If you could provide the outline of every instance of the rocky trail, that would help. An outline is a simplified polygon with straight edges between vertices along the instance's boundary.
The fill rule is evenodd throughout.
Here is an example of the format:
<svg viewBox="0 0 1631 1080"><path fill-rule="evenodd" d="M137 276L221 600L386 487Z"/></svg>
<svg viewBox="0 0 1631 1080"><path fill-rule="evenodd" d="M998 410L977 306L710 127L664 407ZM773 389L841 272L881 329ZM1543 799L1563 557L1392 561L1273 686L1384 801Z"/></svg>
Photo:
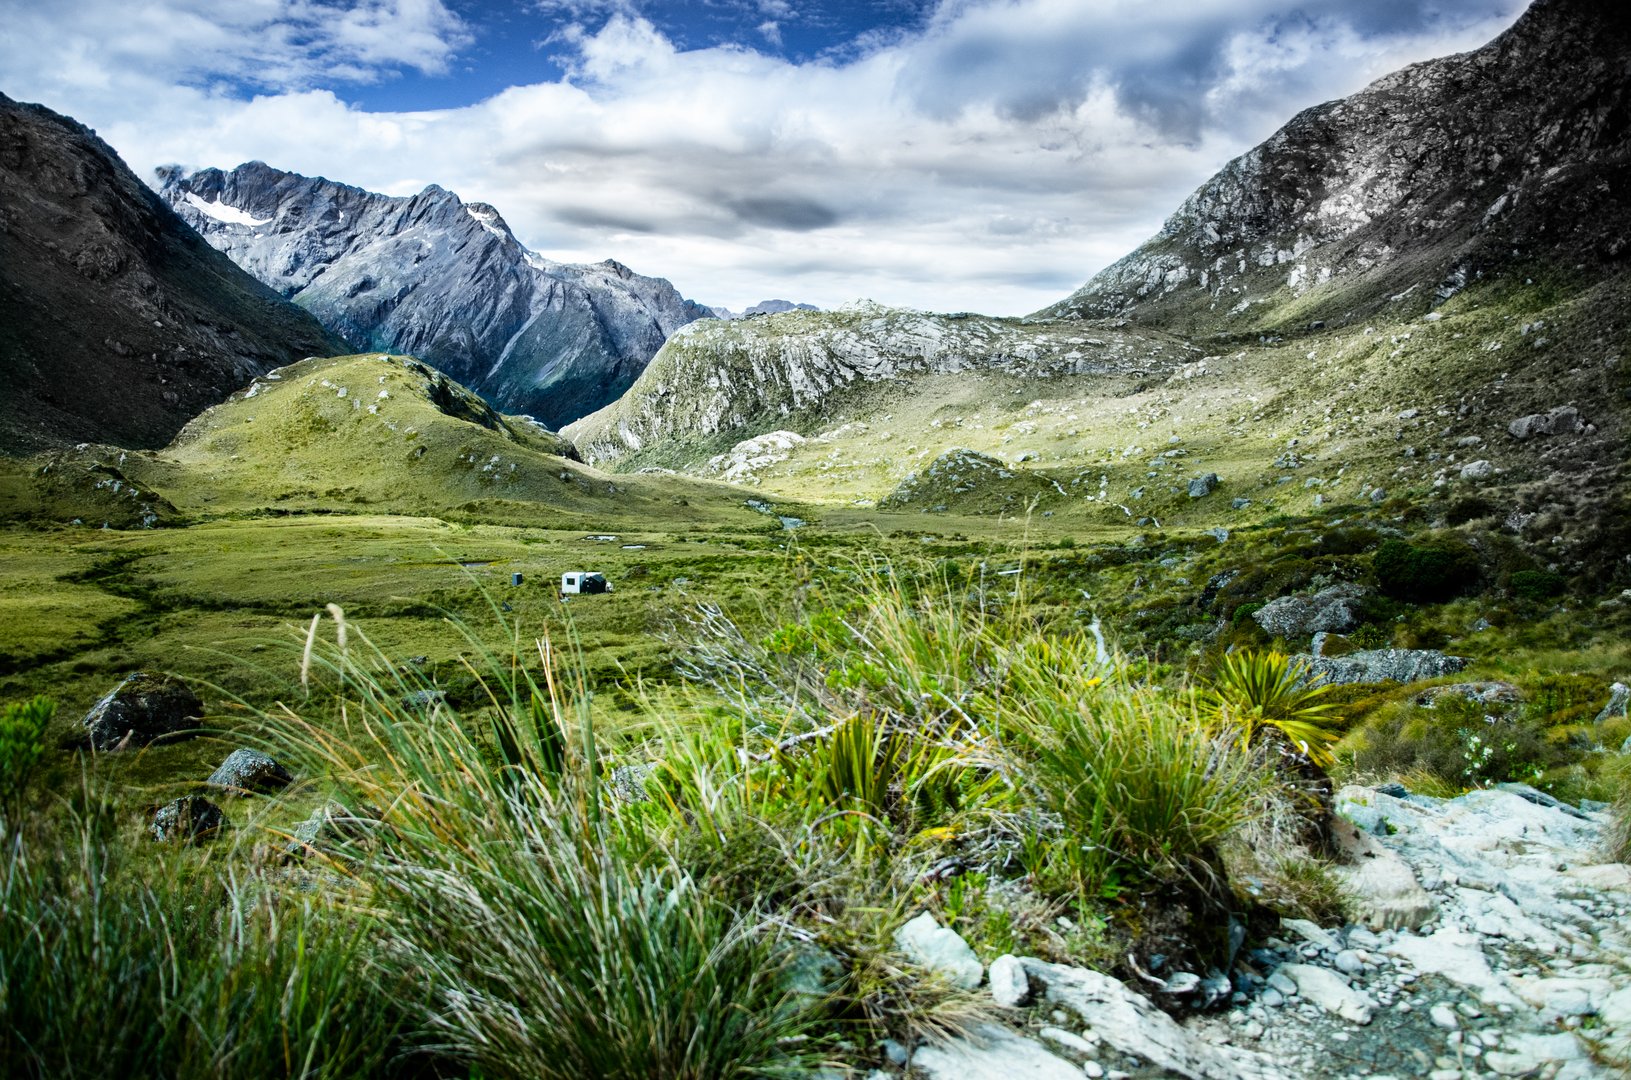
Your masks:
<svg viewBox="0 0 1631 1080"><path fill-rule="evenodd" d="M1293 919L1238 966L1230 1008L1175 1021L1136 989L1100 973L1007 956L990 965L989 988L1009 1023L987 1025L972 1038L914 1048L886 1045L894 1071L878 1070L870 1080L904 1076L949 1080L1064 1080L1068 1077L1150 1078L1179 1076L1197 1080L1380 1077L1462 1080L1495 1076L1570 1080L1631 1076L1631 865L1601 861L1609 818L1601 806L1572 807L1518 784L1444 800L1414 795L1392 784L1381 789L1347 787L1338 796L1340 839L1349 862L1342 872L1362 922L1333 928ZM1205 990L1196 977L1177 975L1166 986L1192 994Z"/></svg>

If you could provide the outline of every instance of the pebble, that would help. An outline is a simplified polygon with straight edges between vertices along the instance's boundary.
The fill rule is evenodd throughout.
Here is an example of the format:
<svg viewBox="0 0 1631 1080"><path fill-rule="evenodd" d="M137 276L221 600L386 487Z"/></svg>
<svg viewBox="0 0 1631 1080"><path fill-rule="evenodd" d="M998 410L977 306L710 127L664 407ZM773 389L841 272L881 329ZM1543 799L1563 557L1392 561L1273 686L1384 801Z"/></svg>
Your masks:
<svg viewBox="0 0 1631 1080"><path fill-rule="evenodd" d="M1336 954L1334 961L1336 969L1351 976L1356 976L1364 973L1365 967L1363 959L1354 950L1344 950Z"/></svg>
<svg viewBox="0 0 1631 1080"><path fill-rule="evenodd" d="M1433 1005L1429 1012L1431 1022L1437 1027L1449 1031L1455 1031L1459 1029L1460 1025L1457 1015L1452 1008L1444 1004Z"/></svg>
<svg viewBox="0 0 1631 1080"><path fill-rule="evenodd" d="M1269 976L1268 981L1271 988L1288 997L1295 995L1297 991L1297 986L1294 980L1281 971L1277 970Z"/></svg>
<svg viewBox="0 0 1631 1080"><path fill-rule="evenodd" d="M1090 1060L1084 1064L1083 1069L1086 1076L1092 1080L1098 1080L1103 1077L1105 1071L1102 1065L1096 1061Z"/></svg>

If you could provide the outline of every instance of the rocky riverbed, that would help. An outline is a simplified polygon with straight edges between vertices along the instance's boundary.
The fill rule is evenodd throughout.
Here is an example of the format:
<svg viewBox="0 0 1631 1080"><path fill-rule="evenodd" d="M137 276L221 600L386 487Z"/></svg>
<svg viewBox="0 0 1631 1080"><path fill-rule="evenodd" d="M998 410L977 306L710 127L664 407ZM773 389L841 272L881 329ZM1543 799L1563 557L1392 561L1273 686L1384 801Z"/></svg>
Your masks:
<svg viewBox="0 0 1631 1080"><path fill-rule="evenodd" d="M1176 1022L1140 991L1100 973L1009 956L992 963L987 984L1006 1021L947 1044L884 1048L891 1067L873 1072L872 1080L901 1075L941 1080L1188 1077L1197 1080L1276 1078L1423 1077L1446 1080L1499 1076L1573 1080L1631 1075L1631 866L1603 861L1604 834L1611 821L1601 806L1571 807L1522 786L1475 791L1447 801L1390 788L1346 788L1338 795L1346 882L1354 898L1356 923L1326 927L1291 919L1238 967L1230 1007Z"/></svg>

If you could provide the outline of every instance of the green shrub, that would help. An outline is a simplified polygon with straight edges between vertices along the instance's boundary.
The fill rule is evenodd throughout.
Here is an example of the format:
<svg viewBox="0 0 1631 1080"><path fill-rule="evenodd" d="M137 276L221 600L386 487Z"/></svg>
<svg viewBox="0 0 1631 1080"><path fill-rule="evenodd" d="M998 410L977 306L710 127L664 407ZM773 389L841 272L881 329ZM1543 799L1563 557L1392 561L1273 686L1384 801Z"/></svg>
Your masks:
<svg viewBox="0 0 1631 1080"><path fill-rule="evenodd" d="M1253 614L1265 606L1260 602L1249 602L1237 606L1230 617L1231 625L1237 627L1247 624Z"/></svg>
<svg viewBox="0 0 1631 1080"><path fill-rule="evenodd" d="M1148 878L1192 871L1215 860L1218 845L1247 818L1249 803L1261 780L1249 758L1232 741L1215 736L1187 705L1148 687L1125 684L1098 659L1094 642L1075 637L1014 659L1005 692L992 704L1003 728L1015 737L1027 761L1026 773L1043 805L1063 821L1063 857L1084 891L1091 895L1125 875Z"/></svg>
<svg viewBox="0 0 1631 1080"><path fill-rule="evenodd" d="M1338 737L1327 725L1335 718L1336 704L1325 699L1327 688L1307 682L1307 665L1274 651L1261 652L1244 650L1223 657L1202 698L1216 726L1237 733L1243 749L1255 744L1263 727L1274 728L1318 765L1329 766L1333 761L1329 748Z"/></svg>
<svg viewBox="0 0 1631 1080"><path fill-rule="evenodd" d="M45 752L45 731L56 710L56 703L43 695L27 701L0 706L0 817L15 825L21 815L29 784Z"/></svg>
<svg viewBox="0 0 1631 1080"><path fill-rule="evenodd" d="M1534 783L1565 756L1545 738L1545 725L1521 709L1510 715L1489 714L1483 704L1453 695L1444 695L1430 708L1402 702L1378 711L1355 740L1354 769L1361 774L1403 776L1413 772L1427 773L1448 784L1464 788L1513 781Z"/></svg>
<svg viewBox="0 0 1631 1080"><path fill-rule="evenodd" d="M799 1034L806 1022L803 1009L786 1005L783 950L752 909L740 909L692 877L670 852L657 815L639 809L617 814L601 784L603 766L590 721L586 673L563 669L547 641L539 642L537 663L522 663L522 651L471 670L485 698L525 721L495 733L490 719L463 714L444 701L423 716L403 707L398 671L352 626L349 647L317 649L317 659L344 693L332 708L346 719L338 726L286 716L263 718L302 773L331 776L350 805L389 807L378 826L330 841L331 864L367 890L387 964L432 990L415 1018L413 1035L490 1080L597 1076L734 1077L754 1074L791 1059L779 1040ZM495 736L520 767L490 768Z"/></svg>
<svg viewBox="0 0 1631 1080"><path fill-rule="evenodd" d="M1510 575L1509 588L1514 597L1527 600L1542 601L1561 595L1566 589L1567 581L1562 575L1544 570L1519 570Z"/></svg>
<svg viewBox="0 0 1631 1080"><path fill-rule="evenodd" d="M1418 546L1399 539L1392 539L1383 543L1372 555L1372 566L1379 588L1389 596L1412 603L1440 602L1456 596L1477 580L1479 569L1476 553L1465 544L1454 540L1445 540Z"/></svg>

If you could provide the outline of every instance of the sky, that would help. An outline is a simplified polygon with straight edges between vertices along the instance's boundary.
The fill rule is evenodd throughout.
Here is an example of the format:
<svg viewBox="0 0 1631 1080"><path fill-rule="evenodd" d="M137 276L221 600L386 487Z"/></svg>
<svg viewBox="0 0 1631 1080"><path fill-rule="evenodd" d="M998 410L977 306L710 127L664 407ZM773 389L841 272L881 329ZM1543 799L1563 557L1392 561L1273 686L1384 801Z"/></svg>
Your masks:
<svg viewBox="0 0 1631 1080"><path fill-rule="evenodd" d="M1152 235L1190 191L1305 107L1348 94L1404 64L1481 46L1518 18L1523 0L333 0L0 0L0 92L66 113L94 128L146 180L159 164L230 167L251 160L401 196L434 183L499 209L523 244L553 259L587 262L613 257L642 273L667 277L689 298L738 309L771 297L831 306L859 298L932 310L1024 314L1056 301Z"/></svg>

